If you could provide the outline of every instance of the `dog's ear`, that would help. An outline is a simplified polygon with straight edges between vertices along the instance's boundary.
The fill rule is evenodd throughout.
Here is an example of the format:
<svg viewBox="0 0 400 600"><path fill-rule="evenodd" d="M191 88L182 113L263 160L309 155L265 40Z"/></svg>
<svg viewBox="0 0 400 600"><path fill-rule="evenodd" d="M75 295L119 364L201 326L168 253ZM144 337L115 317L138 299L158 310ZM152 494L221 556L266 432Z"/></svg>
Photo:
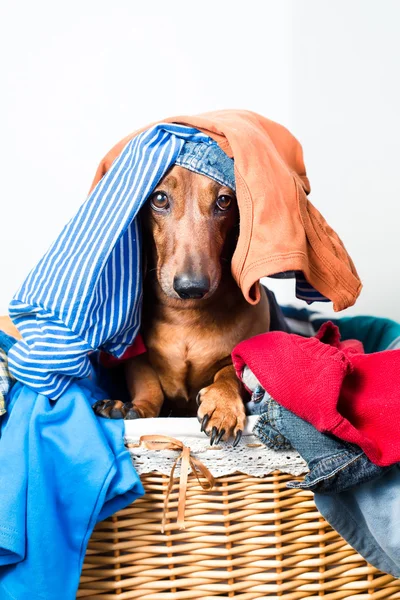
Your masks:
<svg viewBox="0 0 400 600"><path fill-rule="evenodd" d="M224 242L223 249L222 247L221 257L225 260L229 260L230 263L235 252L239 236L239 223L231 228L228 233Z"/></svg>
<svg viewBox="0 0 400 600"><path fill-rule="evenodd" d="M142 208L137 218L139 222L140 231L141 239L142 266L142 274L143 280L145 279L148 271L148 235L145 229L143 219L143 208Z"/></svg>
<svg viewBox="0 0 400 600"><path fill-rule="evenodd" d="M142 247L142 274L143 280L145 279L148 271L148 259L146 249L144 245Z"/></svg>
<svg viewBox="0 0 400 600"><path fill-rule="evenodd" d="M142 275L144 280L148 274L149 270L151 267L153 250L151 242L151 233L148 226L146 226L146 217L147 213L144 206L138 215L141 233L142 247Z"/></svg>
<svg viewBox="0 0 400 600"><path fill-rule="evenodd" d="M150 264L150 257L149 252L150 254L150 249L148 244L143 244L142 255L142 266L143 280L146 278L149 272Z"/></svg>

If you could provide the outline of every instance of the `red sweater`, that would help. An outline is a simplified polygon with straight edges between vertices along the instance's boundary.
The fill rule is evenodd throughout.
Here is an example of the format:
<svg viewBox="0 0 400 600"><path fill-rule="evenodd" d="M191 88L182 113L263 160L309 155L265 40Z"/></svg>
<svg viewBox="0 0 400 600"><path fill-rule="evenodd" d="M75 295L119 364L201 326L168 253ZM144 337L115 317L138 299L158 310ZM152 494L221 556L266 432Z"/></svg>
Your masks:
<svg viewBox="0 0 400 600"><path fill-rule="evenodd" d="M245 364L249 367L264 388L278 403L313 425L319 431L333 434L341 439L359 445L371 461L380 466L386 466L400 461L400 349L370 354L358 352L361 348L349 343L341 344L338 329L331 323L324 325L315 338L305 339L298 335L276 332L260 335L239 344L232 353L233 361L237 373L240 378Z"/></svg>

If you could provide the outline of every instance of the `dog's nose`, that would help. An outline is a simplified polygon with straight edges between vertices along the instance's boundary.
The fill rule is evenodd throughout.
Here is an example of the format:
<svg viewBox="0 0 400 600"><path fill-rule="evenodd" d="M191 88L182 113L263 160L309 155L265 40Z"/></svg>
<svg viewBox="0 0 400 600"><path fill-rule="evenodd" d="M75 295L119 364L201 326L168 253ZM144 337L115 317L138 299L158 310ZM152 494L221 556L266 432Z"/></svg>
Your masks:
<svg viewBox="0 0 400 600"><path fill-rule="evenodd" d="M201 299L209 290L210 286L210 282L209 278L205 276L194 278L185 274L175 276L173 283L173 287L174 289L181 299Z"/></svg>

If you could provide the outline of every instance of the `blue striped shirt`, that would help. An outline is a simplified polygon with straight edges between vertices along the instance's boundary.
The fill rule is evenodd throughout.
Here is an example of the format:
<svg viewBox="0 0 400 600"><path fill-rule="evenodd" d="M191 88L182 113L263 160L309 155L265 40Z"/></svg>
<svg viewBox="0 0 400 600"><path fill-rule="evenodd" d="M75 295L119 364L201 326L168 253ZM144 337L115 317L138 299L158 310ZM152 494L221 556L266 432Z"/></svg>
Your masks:
<svg viewBox="0 0 400 600"><path fill-rule="evenodd" d="M137 216L140 209L158 182L175 162L186 140L198 142L213 143L209 137L192 128L176 124L157 124L131 140L113 163L111 167L27 278L13 298L9 307L10 316L24 338L9 351L9 369L16 379L52 399L57 399L67 388L72 378L89 376L90 370L89 353L100 348L119 358L132 343L139 330L142 299L142 276L140 231Z"/></svg>
<svg viewBox="0 0 400 600"><path fill-rule="evenodd" d="M309 284L301 271L296 271L295 275L296 279L296 298L303 300L308 304L312 304L314 302L329 302L329 299L325 297Z"/></svg>

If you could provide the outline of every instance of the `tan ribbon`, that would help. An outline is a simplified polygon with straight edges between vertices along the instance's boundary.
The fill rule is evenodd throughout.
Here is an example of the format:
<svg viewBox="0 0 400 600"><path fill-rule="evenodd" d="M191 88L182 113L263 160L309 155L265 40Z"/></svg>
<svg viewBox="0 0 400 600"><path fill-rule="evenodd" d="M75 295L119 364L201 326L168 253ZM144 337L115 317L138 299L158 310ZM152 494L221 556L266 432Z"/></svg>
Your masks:
<svg viewBox="0 0 400 600"><path fill-rule="evenodd" d="M179 529L185 529L185 524L184 520L188 475L190 466L199 483L204 490L211 490L214 485L214 478L205 465L199 460L191 456L189 447L185 446L182 442L172 437L160 435L144 435L139 440L140 444L151 450L172 450L181 451L180 455L177 457L171 470L170 477L164 501L163 517L162 522L162 531L164 534L165 528L166 517L168 506L169 496L173 486L175 468L181 459L181 466L179 488L177 522ZM202 482L201 476L206 480Z"/></svg>

